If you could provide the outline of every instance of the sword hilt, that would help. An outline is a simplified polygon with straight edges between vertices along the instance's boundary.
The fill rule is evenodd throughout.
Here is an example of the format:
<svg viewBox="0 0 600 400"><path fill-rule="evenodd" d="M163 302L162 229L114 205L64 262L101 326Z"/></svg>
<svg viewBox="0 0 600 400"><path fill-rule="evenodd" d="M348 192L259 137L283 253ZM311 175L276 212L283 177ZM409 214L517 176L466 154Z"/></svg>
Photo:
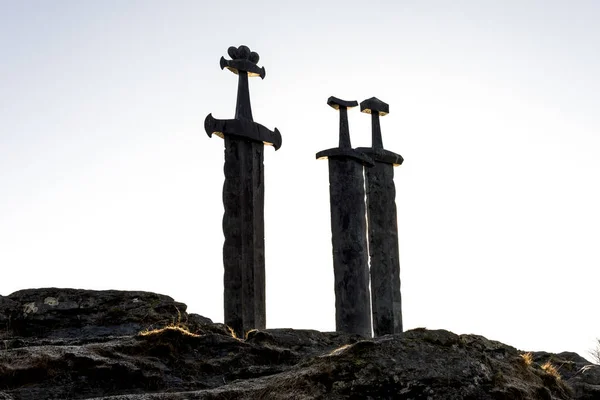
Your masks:
<svg viewBox="0 0 600 400"><path fill-rule="evenodd" d="M333 108L340 111L339 146L341 148L351 148L351 143L349 134L349 130L347 113L347 109L358 106L358 101L347 101L339 99L332 96L328 98L327 104Z"/></svg>
<svg viewBox="0 0 600 400"><path fill-rule="evenodd" d="M223 139L226 136L235 136L239 138L248 139L261 142L266 145L273 145L277 151L281 145L281 134L277 128L273 131L253 121L249 92L248 79L249 76L256 76L265 77L265 71L264 66L260 68L256 65L260 58L258 53L251 51L245 44L238 47L229 47L228 54L232 59L228 60L221 56L220 63L221 69L226 68L239 76L235 118L226 120L214 119L210 113L205 120L205 130L209 137L215 134Z"/></svg>
<svg viewBox="0 0 600 400"><path fill-rule="evenodd" d="M389 112L389 105L375 97L373 97L360 103L361 112L371 114L372 118L372 149L383 149L383 147L379 117L387 115Z"/></svg>
<svg viewBox="0 0 600 400"><path fill-rule="evenodd" d="M239 76L238 85L238 91L235 117L253 120L249 92L248 77L255 76L260 76L263 80L265 76L265 68L260 68L256 65L260 58L257 52L252 52L246 45L242 45L237 48L233 46L229 47L228 54L233 60L227 60L221 56L220 63L221 69L226 68Z"/></svg>
<svg viewBox="0 0 600 400"><path fill-rule="evenodd" d="M401 165L404 159L400 155L384 149L383 144L379 117L387 115L389 112L389 105L375 97L372 97L361 102L360 105L361 111L365 113L371 114L372 122L372 144L371 148L365 148L363 147L356 149L372 157L376 161L391 164L395 166Z"/></svg>
<svg viewBox="0 0 600 400"><path fill-rule="evenodd" d="M374 164L371 158L359 151L352 149L349 132L347 109L358 105L358 101L347 101L331 96L326 103L333 108L340 111L339 147L322 151L316 154L316 159L325 159L330 157L347 158L353 159L367 166L373 166Z"/></svg>

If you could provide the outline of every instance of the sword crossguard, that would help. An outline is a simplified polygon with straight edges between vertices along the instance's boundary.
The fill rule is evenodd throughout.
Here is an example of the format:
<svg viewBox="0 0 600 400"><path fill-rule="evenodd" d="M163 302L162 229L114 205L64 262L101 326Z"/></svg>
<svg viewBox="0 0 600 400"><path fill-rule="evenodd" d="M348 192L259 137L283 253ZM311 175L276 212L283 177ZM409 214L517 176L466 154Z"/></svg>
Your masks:
<svg viewBox="0 0 600 400"><path fill-rule="evenodd" d="M382 138L379 117L387 115L389 112L389 105L375 97L373 97L360 102L360 108L362 112L371 114L372 124L372 146L369 148L362 147L357 149L371 157L376 161L391 164L398 166L403 163L403 159L401 155L394 153L383 148Z"/></svg>
<svg viewBox="0 0 600 400"><path fill-rule="evenodd" d="M227 60L221 56L220 63L221 69L227 68L239 77L235 117L234 119L216 119L210 114L206 117L204 125L206 133L210 138L214 134L222 138L226 135L248 140L260 142L266 145L272 145L276 150L280 148L282 141L281 134L276 127L273 132L264 126L253 121L249 92L248 81L248 76L260 76L263 80L265 76L265 69L256 65L260 58L258 53L251 51L246 45L242 45L237 48L233 46L228 48L228 55L233 59Z"/></svg>
<svg viewBox="0 0 600 400"><path fill-rule="evenodd" d="M316 159L326 159L330 157L343 158L348 158L356 160L366 166L370 167L374 165L373 161L370 157L359 151L352 149L351 144L348 124L347 109L358 106L358 102L342 100L331 95L327 101L327 104L340 112L339 147L324 150L316 154Z"/></svg>
<svg viewBox="0 0 600 400"><path fill-rule="evenodd" d="M238 137L242 139L249 139L255 141L261 142L266 145L272 145L277 151L280 147L282 142L281 134L277 128L272 131L260 124L246 119L226 119L228 120L215 119L210 113L206 118L204 123L207 134L210 138L214 134L223 139L225 135Z"/></svg>

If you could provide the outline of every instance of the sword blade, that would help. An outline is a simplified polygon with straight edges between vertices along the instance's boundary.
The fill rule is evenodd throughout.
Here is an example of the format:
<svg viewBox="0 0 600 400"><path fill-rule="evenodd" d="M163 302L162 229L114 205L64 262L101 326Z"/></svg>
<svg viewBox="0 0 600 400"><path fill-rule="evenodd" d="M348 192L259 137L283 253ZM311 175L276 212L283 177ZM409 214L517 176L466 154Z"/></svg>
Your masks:
<svg viewBox="0 0 600 400"><path fill-rule="evenodd" d="M397 211L395 201L396 193L394 181L394 165L376 161L373 167L365 169L367 196L367 206L369 237L369 248L371 264L370 270L372 299L373 325L375 336L398 333L402 332L401 294L400 290L398 233L397 220Z"/></svg>
<svg viewBox="0 0 600 400"><path fill-rule="evenodd" d="M265 329L266 323L264 244L264 193L263 144L233 137L225 136L225 153L223 197L224 208L223 229L225 240L223 249L224 271L224 297L225 323L231 327L239 337L243 337L244 333L251 329Z"/></svg>
<svg viewBox="0 0 600 400"><path fill-rule="evenodd" d="M331 219L336 306L336 330L371 337L371 328L369 284L368 253L366 234L365 201L363 166L359 162L344 158L329 158L329 172Z"/></svg>

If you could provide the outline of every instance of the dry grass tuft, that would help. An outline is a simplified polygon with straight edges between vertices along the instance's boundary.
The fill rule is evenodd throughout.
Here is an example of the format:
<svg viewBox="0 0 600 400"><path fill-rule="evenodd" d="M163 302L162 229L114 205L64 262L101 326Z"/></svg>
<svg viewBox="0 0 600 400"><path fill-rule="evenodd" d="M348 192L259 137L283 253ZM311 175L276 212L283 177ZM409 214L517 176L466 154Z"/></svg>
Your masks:
<svg viewBox="0 0 600 400"><path fill-rule="evenodd" d="M189 329L186 322L182 322L182 316L180 310L176 307L177 314L176 321L174 317L171 323L163 327L154 329L147 328L146 330L139 332L139 336L146 336L157 335L169 331L174 331L189 337L200 337L200 334L192 333Z"/></svg>
<svg viewBox="0 0 600 400"><path fill-rule="evenodd" d="M328 355L329 356L336 356L341 354L347 349L352 346L350 345L352 344L345 344L331 351Z"/></svg>
<svg viewBox="0 0 600 400"><path fill-rule="evenodd" d="M259 329L252 329L248 331L245 334L245 339L243 340L248 340L248 337L253 334L259 331L257 330Z"/></svg>
<svg viewBox="0 0 600 400"><path fill-rule="evenodd" d="M526 352L528 353L520 354L520 356L526 366L531 366L533 362L533 357L531 352Z"/></svg>
<svg viewBox="0 0 600 400"><path fill-rule="evenodd" d="M541 368L548 374L560 381L561 377L559 373L557 368L549 361L548 361L542 365Z"/></svg>
<svg viewBox="0 0 600 400"><path fill-rule="evenodd" d="M176 331L184 335L192 337L200 337L200 335L190 332L185 326L177 324L171 324L161 328L143 331L138 334L141 336L147 336L160 334L167 331Z"/></svg>
<svg viewBox="0 0 600 400"><path fill-rule="evenodd" d="M229 333L233 338L238 339L238 338L234 330L230 326L226 325L226 327L229 332Z"/></svg>

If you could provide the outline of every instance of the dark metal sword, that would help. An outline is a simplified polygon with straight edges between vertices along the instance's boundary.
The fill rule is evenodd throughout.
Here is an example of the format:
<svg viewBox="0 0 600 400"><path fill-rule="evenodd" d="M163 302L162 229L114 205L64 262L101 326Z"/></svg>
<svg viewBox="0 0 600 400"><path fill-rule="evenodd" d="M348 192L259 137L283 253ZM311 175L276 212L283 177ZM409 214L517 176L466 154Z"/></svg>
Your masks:
<svg viewBox="0 0 600 400"><path fill-rule="evenodd" d="M373 166L372 160L365 155L351 148L348 124L347 108L359 105L356 101L345 101L331 96L326 103L340 112L340 132L339 147L322 151L316 154L317 159L329 158L330 203L334 274L336 317L336 330L371 337L371 316L369 286L368 252L366 234L365 201L363 165Z"/></svg>
<svg viewBox="0 0 600 400"><path fill-rule="evenodd" d="M210 138L214 133L225 140L225 153L223 197L224 208L223 229L225 240L223 249L224 271L224 315L225 323L230 326L239 337L243 337L244 333L254 328L263 330L266 326L265 276L264 235L264 187L263 148L265 144L272 145L277 149L281 146L281 135L277 129L272 131L253 121L249 93L248 76L256 76L265 77L265 69L257 66L259 55L243 45L237 48L229 47L228 53L232 60L221 57L220 63L221 69L227 68L239 76L235 118L226 120L214 119L210 113L205 120L205 130Z"/></svg>
<svg viewBox="0 0 600 400"><path fill-rule="evenodd" d="M370 261L371 293L374 336L399 333L403 331L401 305L399 252L398 241L397 213L395 201L396 193L394 181L394 166L402 165L403 157L383 148L379 117L389 113L389 105L374 97L360 103L361 112L371 113L372 123L372 147L356 149L373 158L375 165L371 168L365 168Z"/></svg>

